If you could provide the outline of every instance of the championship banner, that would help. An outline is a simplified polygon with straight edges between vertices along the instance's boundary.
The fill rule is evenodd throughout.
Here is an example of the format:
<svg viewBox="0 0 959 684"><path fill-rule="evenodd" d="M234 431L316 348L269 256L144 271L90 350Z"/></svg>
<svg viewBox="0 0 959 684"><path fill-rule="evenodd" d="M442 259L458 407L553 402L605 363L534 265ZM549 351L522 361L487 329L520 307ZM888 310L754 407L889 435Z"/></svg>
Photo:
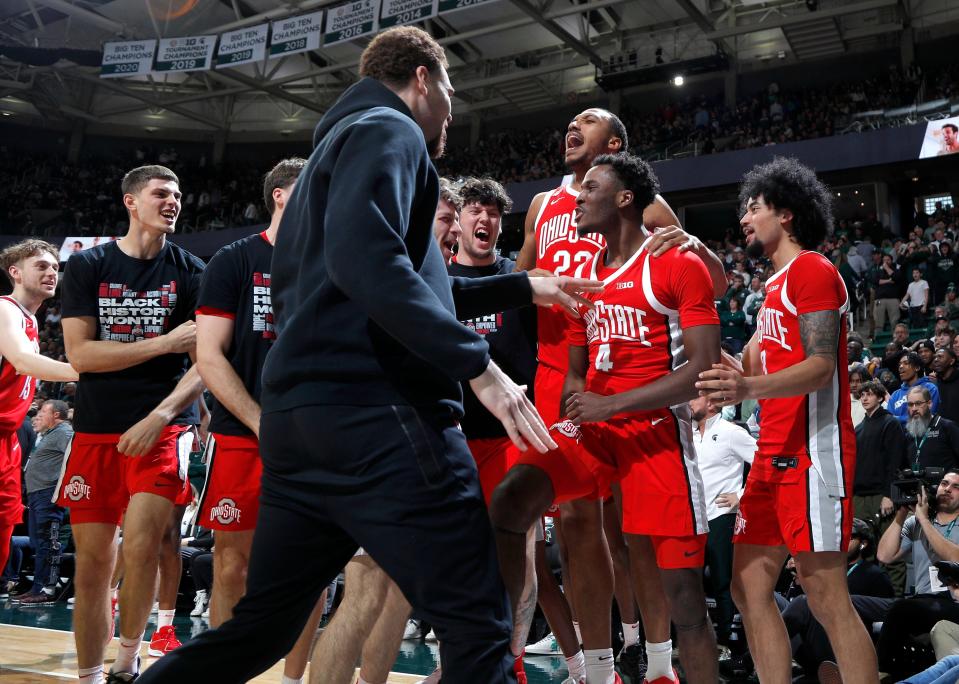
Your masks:
<svg viewBox="0 0 959 684"><path fill-rule="evenodd" d="M438 12L443 13L468 8L486 4L495 0L439 0L438 5Z"/></svg>
<svg viewBox="0 0 959 684"><path fill-rule="evenodd" d="M327 46L351 40L377 32L377 23L380 0L356 0L335 7L327 11L327 16L323 44Z"/></svg>
<svg viewBox="0 0 959 684"><path fill-rule="evenodd" d="M210 69L217 36L213 35L160 39L154 71L159 72L178 72Z"/></svg>
<svg viewBox="0 0 959 684"><path fill-rule="evenodd" d="M217 53L216 68L237 66L243 64L265 60L265 56L269 23L241 29L221 34L219 48Z"/></svg>
<svg viewBox="0 0 959 684"><path fill-rule="evenodd" d="M269 54L270 58L319 49L322 35L322 23L323 11L307 14L274 21L272 25L272 34Z"/></svg>
<svg viewBox="0 0 959 684"><path fill-rule="evenodd" d="M436 16L436 0L382 0L382 9L379 24L381 30L392 26L412 23Z"/></svg>
<svg viewBox="0 0 959 684"><path fill-rule="evenodd" d="M103 56L100 78L109 78L145 75L151 72L153 64L153 59L156 51L157 41L153 40L114 42L104 43Z"/></svg>

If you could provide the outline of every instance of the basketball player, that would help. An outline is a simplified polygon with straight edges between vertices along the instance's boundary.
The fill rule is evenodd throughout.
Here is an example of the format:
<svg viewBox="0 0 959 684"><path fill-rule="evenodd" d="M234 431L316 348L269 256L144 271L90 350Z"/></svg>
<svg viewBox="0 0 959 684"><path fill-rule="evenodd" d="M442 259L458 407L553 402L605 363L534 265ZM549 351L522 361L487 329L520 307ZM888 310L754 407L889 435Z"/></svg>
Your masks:
<svg viewBox="0 0 959 684"><path fill-rule="evenodd" d="M39 379L62 382L78 380L77 372L68 364L52 360L39 354L36 312L42 303L54 295L59 267L59 253L54 246L41 240L29 239L12 245L0 252L0 266L14 288L10 295L0 297L0 568L6 567L13 529L22 519L23 510L21 484L22 456L16 433L30 408Z"/></svg>
<svg viewBox="0 0 959 684"><path fill-rule="evenodd" d="M778 158L753 169L745 176L739 197L745 210L741 221L749 256L770 258L777 272L766 283L767 296L757 318L757 331L747 346L742 369L720 364L703 373L697 387L717 406L733 405L747 399L759 399L762 422L755 460L740 504L734 538L733 597L741 612L757 673L762 681L777 684L791 682L791 654L786 630L772 594L786 555L792 555L812 612L827 632L845 683L878 682L876 656L871 640L848 598L846 553L852 525L852 480L855 468L855 438L850 415L846 344L846 313L849 303L843 280L829 260L812 250L822 241L832 223L831 192L810 170L793 159Z"/></svg>
<svg viewBox="0 0 959 684"><path fill-rule="evenodd" d="M210 626L217 627L232 616L233 608L246 591L246 576L257 513L262 465L259 455L260 381L263 362L275 338L270 292L273 248L285 207L306 161L295 157L281 161L264 177L263 198L272 220L266 230L223 247L210 261L202 279L197 315L197 368L214 399L207 450L207 474L196 517L199 524L215 531L213 586L210 603ZM305 664L306 656L287 658L282 684L300 682L305 670L293 665ZM322 610L314 612L304 629L306 654L310 648Z"/></svg>
<svg viewBox="0 0 959 684"><path fill-rule="evenodd" d="M251 552L247 593L236 606L233 618L161 659L143 675L142 683L196 679L227 682L246 681L267 668L292 646L322 590L361 545L394 580L417 611L436 626L447 683L513 681L508 600L496 566L493 537L473 463L456 423L462 412L459 382L469 380L485 405L502 420L518 448L548 450L554 443L523 391L491 361L483 338L459 324L453 312L478 316L495 299L500 306L563 303L575 309L574 292L596 287L588 281L509 274L478 282L450 280L431 233L440 182L429 156L442 154L453 94L443 49L423 30L406 26L380 32L360 56L363 79L345 92L318 124L313 152L287 206L272 265L272 296L278 336L264 366L260 436L263 469L259 515Z"/></svg>
<svg viewBox="0 0 959 684"><path fill-rule="evenodd" d="M659 185L649 166L637 158L619 154L599 156L584 179L577 201L577 230L581 236L594 232L604 235L606 246L586 267L591 277L604 280L604 292L586 295L596 306L569 324L569 366L563 390L563 407L568 419L551 429L560 448L540 457L523 453L493 495L491 510L505 580L514 598L518 594L525 562L521 532L553 503L579 499L599 500L613 487L622 511L622 530L627 536L631 559L647 554L655 558L664 594L656 603L669 603L663 614L652 614L643 597L660 586L631 561L631 573L647 634L664 634L663 641L646 645L649 656L647 680L661 684L678 680L670 664L669 619L676 625L687 681L714 683L717 679L715 641L705 608L702 575L707 526L702 482L695 462L687 400L694 396L697 374L719 358L719 328L709 275L700 258L674 249L655 259L647 249L650 234L643 226L643 209L653 202ZM570 571L581 595L577 607L581 623L588 684L613 684L615 679L609 629L609 612L613 580L610 564L581 544L568 545ZM591 536L601 538L601 520L597 520Z"/></svg>
<svg viewBox="0 0 959 684"><path fill-rule="evenodd" d="M615 114L603 109L590 108L577 115L567 127L564 162L574 176L569 183L534 197L526 217L525 240L517 260L517 269L540 269L559 275L568 273L578 276L584 273L594 256L606 243L600 233L579 235L576 228L576 201L582 182L594 159L601 154L628 151L628 138L625 126ZM565 334L566 317L562 311L539 308L538 313L538 361L534 393L537 409L548 426L560 420L560 396L568 365L568 347ZM596 558L609 558L611 547L616 578L630 577L620 535L613 527L618 520L604 522L611 532L609 540L591 533L604 511L600 501L581 501L564 504L559 522L561 545L578 544L586 546ZM642 223L651 230L657 229L647 249L657 258L673 247L694 252L706 264L712 277L715 297L723 296L728 286L722 261L699 241L678 228L679 220L662 197L658 193L654 201L643 210ZM616 588L627 648L622 653L621 669L635 678L639 675L643 653L631 643L639 633L631 592L619 582ZM558 600L564 596L553 586L551 591L541 592L540 602L566 658L574 657L581 639L570 642L566 615L571 611ZM663 593L650 579L648 595L636 597L641 602L645 601L650 613L665 614L666 606L652 603ZM652 555L640 554L633 562L643 562L641 572L651 578L658 577ZM574 576L564 595L575 603L580 591ZM546 586L556 584L551 573L538 573L540 584ZM653 641L659 638L668 639L668 634L659 634Z"/></svg>
<svg viewBox="0 0 959 684"><path fill-rule="evenodd" d="M67 356L82 378L77 390L74 436L57 489L57 504L70 509L76 547L76 597L74 621L80 681L87 684L103 682L103 652L110 630L109 582L115 559L118 525L123 517L124 580L120 592L120 646L108 681L131 682L139 672L139 647L155 594L159 545L186 477L186 464L179 459L178 442L189 425L198 422L192 408L203 387L195 366L183 372L195 347L194 314L203 262L166 239L175 229L181 197L177 175L163 166L142 166L127 173L122 180L123 203L129 213L129 230L123 238L71 255L64 278L62 323Z"/></svg>

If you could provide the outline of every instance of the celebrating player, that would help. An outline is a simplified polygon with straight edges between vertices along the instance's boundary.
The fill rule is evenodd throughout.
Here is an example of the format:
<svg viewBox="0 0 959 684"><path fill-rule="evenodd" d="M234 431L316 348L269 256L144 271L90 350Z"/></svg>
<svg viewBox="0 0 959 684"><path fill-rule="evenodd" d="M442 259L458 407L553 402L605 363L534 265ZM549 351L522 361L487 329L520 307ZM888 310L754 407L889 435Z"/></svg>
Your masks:
<svg viewBox="0 0 959 684"><path fill-rule="evenodd" d="M54 295L59 267L59 255L55 247L41 240L29 239L10 246L0 252L0 266L13 285L12 294L0 298L0 568L6 567L13 529L22 519L23 512L21 486L22 456L16 433L31 406L38 379L64 382L78 380L78 375L70 365L47 358L39 353L36 313L42 303Z"/></svg>
<svg viewBox="0 0 959 684"><path fill-rule="evenodd" d="M648 165L635 157L603 154L585 176L577 201L577 230L581 235L599 231L608 244L586 268L606 286L601 293L587 295L596 308L585 312L583 320L569 319L569 366L563 390L563 408L568 418L551 431L560 447L540 457L523 453L493 496L491 510L506 583L515 602L525 566L520 533L552 503L580 499L599 500L615 485L631 556L631 572L648 636L659 640L650 644L649 681L668 682L676 679L670 663L669 618L677 625L684 668L690 682L716 682L715 640L706 612L701 577L707 528L703 487L695 461L687 401L695 395L694 379L719 357L719 329L709 275L701 260L693 255L674 249L655 259L648 250L649 234L643 226L643 209L653 201L659 184ZM568 550L572 573L583 594L578 606L586 658L586 683L612 684L614 677L608 611L613 589L609 561L574 543ZM663 587L642 572L642 556L655 557ZM658 590L668 596L668 609L657 614L645 598Z"/></svg>
<svg viewBox="0 0 959 684"><path fill-rule="evenodd" d="M810 169L791 159L779 158L751 170L745 178L739 195L745 211L741 221L749 256L770 258L777 272L766 282L766 299L757 316L757 331L745 350L743 368L720 364L703 373L697 387L717 406L733 405L747 399L759 399L761 423L757 454L741 501L736 526L732 596L742 614L747 637L760 680L776 684L791 682L789 639L772 595L783 563L792 554L812 612L826 630L845 683L878 681L876 657L872 643L848 596L846 555L853 517L852 496L856 446L849 403L845 315L850 301L842 280L831 261L811 250L823 240L832 222L831 194Z"/></svg>

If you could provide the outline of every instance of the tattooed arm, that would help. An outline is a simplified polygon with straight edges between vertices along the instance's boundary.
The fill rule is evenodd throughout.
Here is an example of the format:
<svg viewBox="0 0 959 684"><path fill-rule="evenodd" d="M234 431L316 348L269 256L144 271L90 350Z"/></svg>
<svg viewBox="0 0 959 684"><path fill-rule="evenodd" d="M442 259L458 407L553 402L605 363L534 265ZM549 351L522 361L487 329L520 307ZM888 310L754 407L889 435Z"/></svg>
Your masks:
<svg viewBox="0 0 959 684"><path fill-rule="evenodd" d="M720 406L736 404L746 399L777 398L807 394L821 389L831 381L836 368L840 329L840 313L836 310L825 310L799 315L800 335L806 359L799 363L774 373L746 377L724 365L717 365L700 375L700 380L696 385L700 392L708 396L713 404Z"/></svg>

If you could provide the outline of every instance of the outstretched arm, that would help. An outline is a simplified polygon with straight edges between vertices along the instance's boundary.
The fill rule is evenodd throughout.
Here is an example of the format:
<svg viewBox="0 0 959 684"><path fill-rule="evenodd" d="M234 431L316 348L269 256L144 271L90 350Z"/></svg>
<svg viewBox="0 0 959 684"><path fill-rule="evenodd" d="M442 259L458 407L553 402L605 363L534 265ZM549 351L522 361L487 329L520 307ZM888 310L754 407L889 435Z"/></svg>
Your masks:
<svg viewBox="0 0 959 684"><path fill-rule="evenodd" d="M66 363L60 362L41 355L23 330L20 319L23 315L13 306L5 303L0 306L0 357L13 366L17 374L42 380L57 381L75 381L79 378L76 370Z"/></svg>

